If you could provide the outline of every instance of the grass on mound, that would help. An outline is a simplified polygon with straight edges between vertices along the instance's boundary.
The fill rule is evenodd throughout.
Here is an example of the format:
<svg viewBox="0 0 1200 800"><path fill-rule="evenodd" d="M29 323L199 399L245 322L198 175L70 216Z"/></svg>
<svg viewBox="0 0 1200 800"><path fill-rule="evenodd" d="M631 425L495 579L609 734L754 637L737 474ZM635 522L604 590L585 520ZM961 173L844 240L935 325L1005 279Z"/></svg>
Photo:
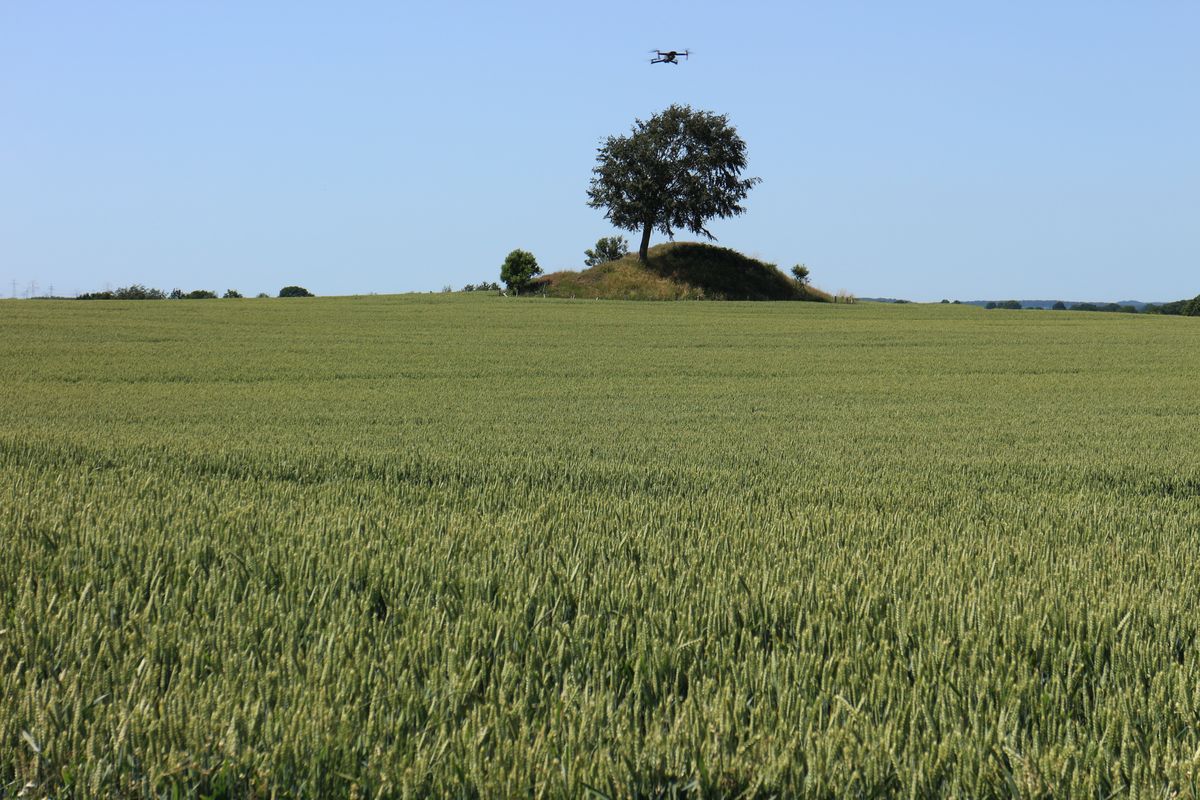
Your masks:
<svg viewBox="0 0 1200 800"><path fill-rule="evenodd" d="M636 253L580 272L566 270L545 275L536 282L537 290L556 297L651 300L707 299L728 300L800 300L831 302L831 295L811 287L802 287L775 266L743 255L731 249L700 243L665 243L649 249L648 264L639 263Z"/></svg>

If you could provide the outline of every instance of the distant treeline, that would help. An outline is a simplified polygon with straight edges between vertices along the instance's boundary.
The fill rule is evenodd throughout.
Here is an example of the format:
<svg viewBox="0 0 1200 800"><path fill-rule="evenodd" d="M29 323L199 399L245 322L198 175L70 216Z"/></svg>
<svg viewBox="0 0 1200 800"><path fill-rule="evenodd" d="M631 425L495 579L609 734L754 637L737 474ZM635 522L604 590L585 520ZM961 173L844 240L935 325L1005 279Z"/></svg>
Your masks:
<svg viewBox="0 0 1200 800"><path fill-rule="evenodd" d="M215 291L199 289L188 292L175 288L168 293L160 289L148 287L138 284L111 290L81 294L76 298L82 300L111 300L214 299L218 297ZM297 286L287 286L280 290L278 297L310 297L315 296L305 288ZM233 289L229 289L221 296L225 299L241 299L243 295ZM262 298L270 297L267 293L261 293L256 296Z"/></svg>
<svg viewBox="0 0 1200 800"><path fill-rule="evenodd" d="M1169 303L1154 307L1150 313L1156 313L1172 315L1191 316L1200 316L1200 294L1191 300L1182 300Z"/></svg>
<svg viewBox="0 0 1200 800"><path fill-rule="evenodd" d="M1193 316L1200 316L1200 295L1190 300L1182 300L1161 305L1147 304L1141 309L1133 305L1123 305L1116 303L1101 304L1086 302L1069 305L1061 301L1054 303L1049 310L1063 310L1120 313L1135 313ZM1013 300L1005 301L989 301L984 307L988 309L1000 309L1021 310L1027 308L1019 301ZM1029 310L1043 310L1043 306L1029 306Z"/></svg>

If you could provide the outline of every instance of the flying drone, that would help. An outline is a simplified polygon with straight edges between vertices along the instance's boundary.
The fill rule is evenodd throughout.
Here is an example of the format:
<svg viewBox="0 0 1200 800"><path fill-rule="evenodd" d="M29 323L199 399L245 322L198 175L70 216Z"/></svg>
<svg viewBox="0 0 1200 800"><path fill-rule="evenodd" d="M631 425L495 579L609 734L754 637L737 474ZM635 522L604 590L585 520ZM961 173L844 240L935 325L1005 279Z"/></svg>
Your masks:
<svg viewBox="0 0 1200 800"><path fill-rule="evenodd" d="M687 59L690 51L669 51L653 50L652 52L657 54L655 58L651 59L650 63L654 64L661 63L678 64L677 58L681 56Z"/></svg>

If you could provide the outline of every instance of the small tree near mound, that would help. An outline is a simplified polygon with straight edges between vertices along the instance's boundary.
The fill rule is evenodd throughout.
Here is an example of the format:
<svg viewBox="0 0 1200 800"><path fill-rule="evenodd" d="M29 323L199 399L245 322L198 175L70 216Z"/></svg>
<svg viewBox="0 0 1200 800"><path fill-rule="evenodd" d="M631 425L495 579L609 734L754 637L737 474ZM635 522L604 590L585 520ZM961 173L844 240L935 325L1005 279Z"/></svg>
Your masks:
<svg viewBox="0 0 1200 800"><path fill-rule="evenodd" d="M509 253L501 267L500 278L512 292L519 294L521 290L527 288L532 279L542 271L532 253L519 249L515 249Z"/></svg>
<svg viewBox="0 0 1200 800"><path fill-rule="evenodd" d="M801 286L807 286L810 279L810 269L805 265L801 264L797 264L790 270L797 284Z"/></svg>
<svg viewBox="0 0 1200 800"><path fill-rule="evenodd" d="M315 296L306 289L299 286L286 286L281 289L278 296L281 298L288 297L311 297Z"/></svg>
<svg viewBox="0 0 1200 800"><path fill-rule="evenodd" d="M704 224L712 218L724 218L745 213L740 201L760 179L739 177L746 165L745 144L724 115L694 110L689 106L673 105L646 121L636 120L630 136L609 136L599 150L588 194L590 207L607 208L606 217L618 228L642 233L638 259L646 263L650 236L654 228L670 238L678 227L715 240Z"/></svg>
<svg viewBox="0 0 1200 800"><path fill-rule="evenodd" d="M628 254L628 244L624 236L616 236L612 237L603 237L598 240L594 250L590 249L585 250L585 266L591 267L617 260Z"/></svg>

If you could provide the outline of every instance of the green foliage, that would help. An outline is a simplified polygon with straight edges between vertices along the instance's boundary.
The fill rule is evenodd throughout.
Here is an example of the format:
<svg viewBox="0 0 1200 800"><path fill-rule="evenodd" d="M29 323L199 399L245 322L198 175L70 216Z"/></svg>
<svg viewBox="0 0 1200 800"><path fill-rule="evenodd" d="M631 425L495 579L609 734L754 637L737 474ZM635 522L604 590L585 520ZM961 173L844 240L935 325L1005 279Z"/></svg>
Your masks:
<svg viewBox="0 0 1200 800"><path fill-rule="evenodd" d="M1122 306L1116 303L1100 304L1096 304L1088 302L1073 305L1070 310L1079 311L1105 312L1138 313L1137 308L1133 306Z"/></svg>
<svg viewBox="0 0 1200 800"><path fill-rule="evenodd" d="M478 284L468 284L464 286L462 291L467 292L473 292L477 291L482 292L493 291L498 292L501 288L499 284L500 283L484 281Z"/></svg>
<svg viewBox="0 0 1200 800"><path fill-rule="evenodd" d="M185 299L215 299L217 295L215 291L198 289L189 292L185 292L178 288L174 288L167 297L174 300Z"/></svg>
<svg viewBox="0 0 1200 800"><path fill-rule="evenodd" d="M796 283L803 287L808 286L810 281L810 270L806 265L802 264L792 266L791 273Z"/></svg>
<svg viewBox="0 0 1200 800"><path fill-rule="evenodd" d="M239 299L243 298L243 295L237 291L233 289L227 289L223 296L224 299Z"/></svg>
<svg viewBox="0 0 1200 800"><path fill-rule="evenodd" d="M1052 305L1052 310L1066 310L1067 308L1066 304L1062 301L1057 301Z"/></svg>
<svg viewBox="0 0 1200 800"><path fill-rule="evenodd" d="M705 226L710 219L734 216L745 212L741 204L748 192L760 179L739 177L746 165L746 146L726 116L674 104L646 121L636 120L630 135L608 137L600 149L588 192L590 207L607 209L605 217L617 228L643 233L638 257L645 261L650 233L655 229L672 238L677 228L715 239Z"/></svg>
<svg viewBox="0 0 1200 800"><path fill-rule="evenodd" d="M303 287L292 285L294 286L286 286L281 289L278 295L280 298L291 297L313 297L313 294Z"/></svg>
<svg viewBox="0 0 1200 800"><path fill-rule="evenodd" d="M265 292L261 292L256 295L256 298L262 299L263 298L268 298L271 296L267 293Z"/></svg>
<svg viewBox="0 0 1200 800"><path fill-rule="evenodd" d="M1168 315L1193 316L1200 316L1200 294L1191 300L1182 300L1168 303L1155 307L1152 313Z"/></svg>
<svg viewBox="0 0 1200 800"><path fill-rule="evenodd" d="M506 285L509 291L517 293L528 289L533 278L541 273L541 269L532 253L519 249L515 249L507 255L501 267L500 278Z"/></svg>
<svg viewBox="0 0 1200 800"><path fill-rule="evenodd" d="M105 299L124 300L150 300L163 299L167 296L162 290L148 287L138 284L134 284L128 287L122 287L115 290L81 294L76 299L89 300Z"/></svg>
<svg viewBox="0 0 1200 800"><path fill-rule="evenodd" d="M1200 465L1195 442L1196 375L1200 323L1157 316L984 314L972 307L873 304L509 302L486 296L424 294L274 304L127 304L7 303L0 328L0 797L587 797L591 787L611 797L1189 797L1195 794L1200 730Z"/></svg>
<svg viewBox="0 0 1200 800"><path fill-rule="evenodd" d="M113 292L114 299L129 300L156 299L165 299L166 295L162 290L145 286L140 284L134 284L130 286L119 288Z"/></svg>
<svg viewBox="0 0 1200 800"><path fill-rule="evenodd" d="M590 249L585 250L585 265L591 267L617 260L628 254L628 243L623 236L601 237L597 242L594 250Z"/></svg>

